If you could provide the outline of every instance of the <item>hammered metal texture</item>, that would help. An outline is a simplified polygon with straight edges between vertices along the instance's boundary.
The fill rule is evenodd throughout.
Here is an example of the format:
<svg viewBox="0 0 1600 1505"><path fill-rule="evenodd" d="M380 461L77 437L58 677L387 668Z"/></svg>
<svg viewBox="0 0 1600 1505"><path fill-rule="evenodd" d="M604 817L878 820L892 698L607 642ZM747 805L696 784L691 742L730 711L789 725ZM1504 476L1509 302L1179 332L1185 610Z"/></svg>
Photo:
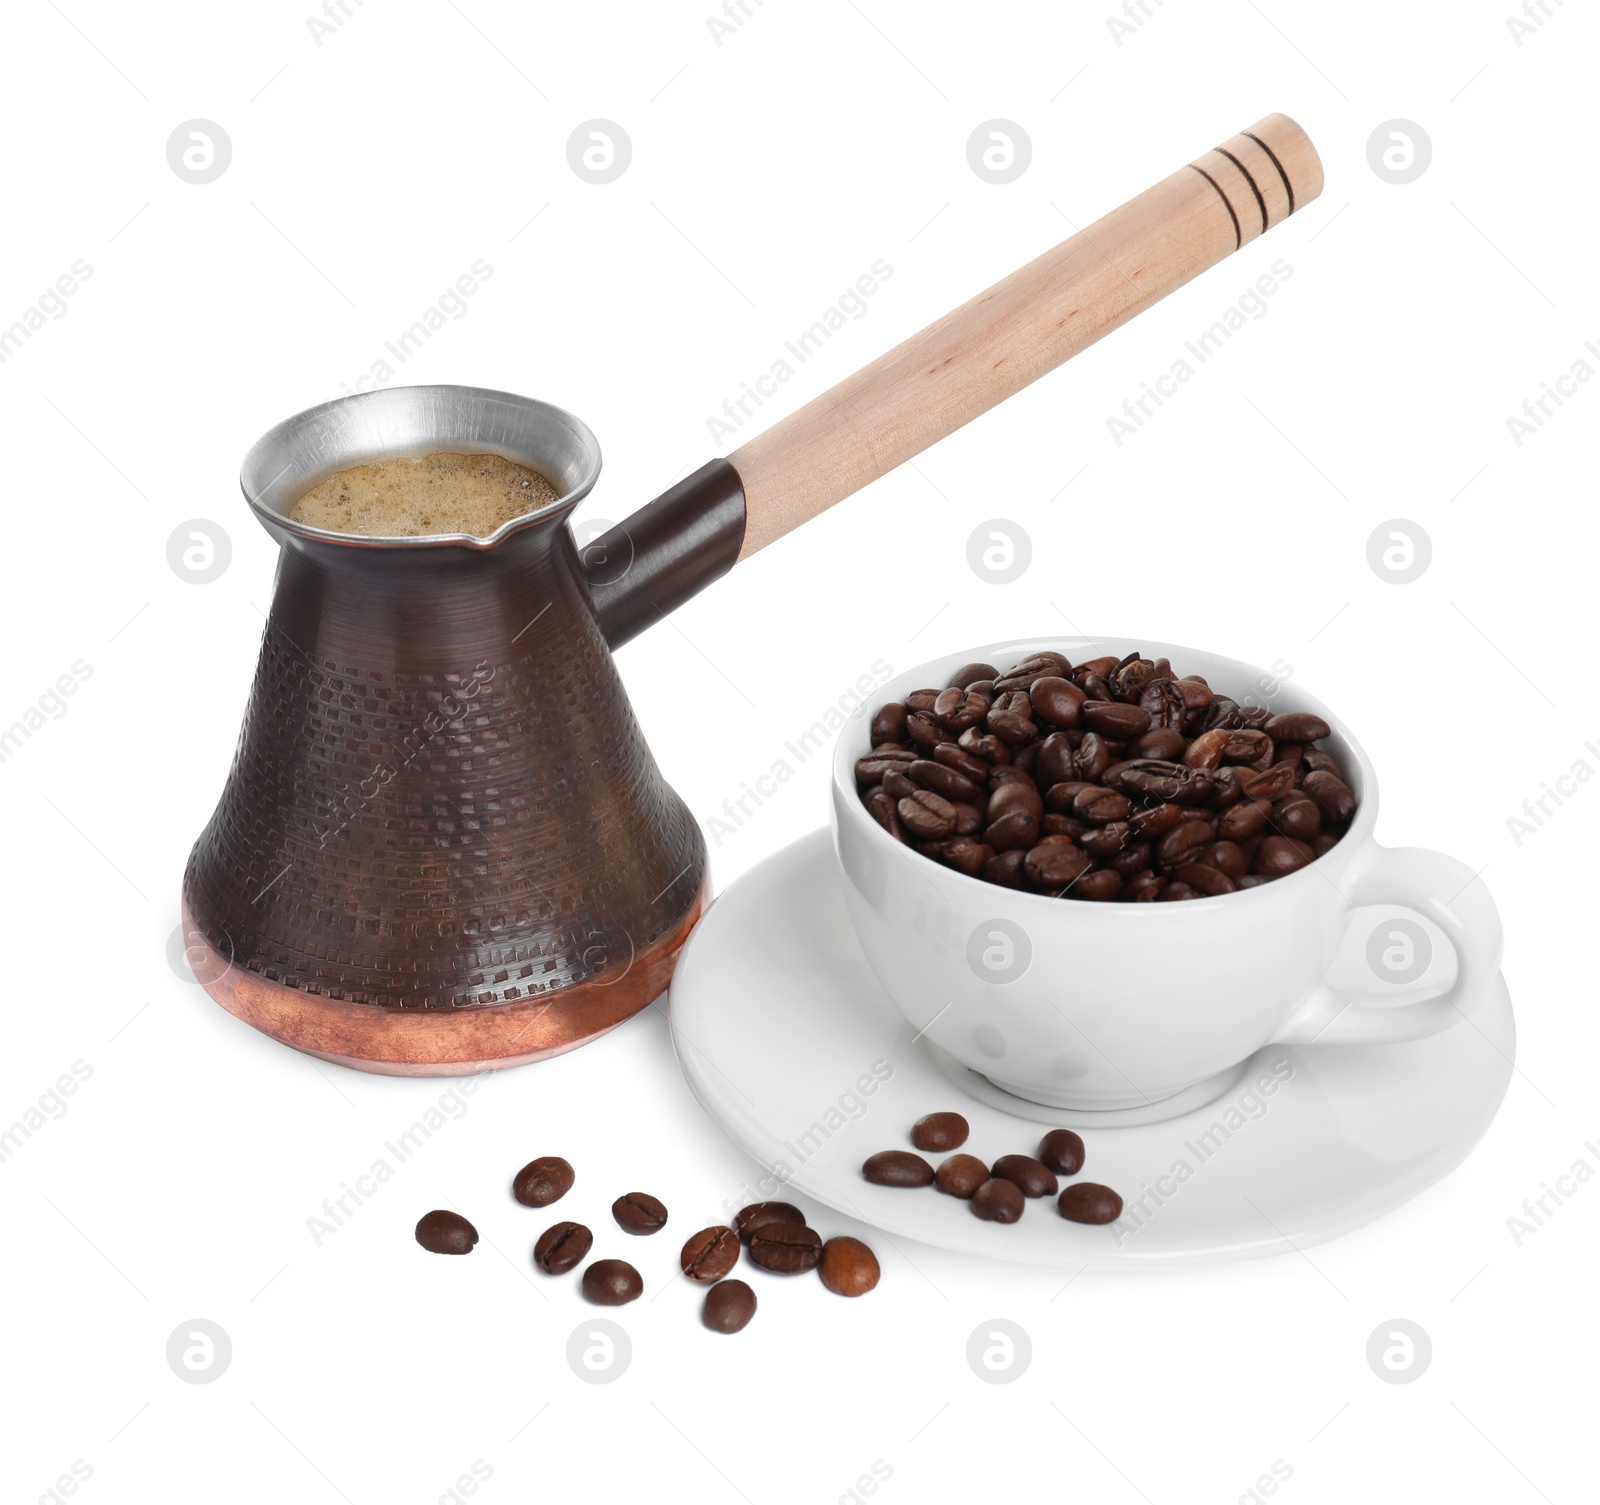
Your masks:
<svg viewBox="0 0 1600 1505"><path fill-rule="evenodd" d="M519 532L489 551L348 549L296 538L286 544L240 742L220 803L192 852L184 884L194 921L217 952L270 982L373 1008L451 1010L525 1001L625 973L633 957L674 931L699 895L708 863L700 830L657 770L595 621L564 521Z"/></svg>

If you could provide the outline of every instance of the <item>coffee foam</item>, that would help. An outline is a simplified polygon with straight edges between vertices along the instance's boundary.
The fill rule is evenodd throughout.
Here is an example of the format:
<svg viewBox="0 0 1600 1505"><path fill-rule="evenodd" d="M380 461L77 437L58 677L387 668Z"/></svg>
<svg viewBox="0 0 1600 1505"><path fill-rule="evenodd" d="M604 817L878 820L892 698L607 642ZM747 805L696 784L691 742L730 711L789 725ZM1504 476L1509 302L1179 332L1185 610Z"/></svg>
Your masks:
<svg viewBox="0 0 1600 1505"><path fill-rule="evenodd" d="M302 495L288 511L291 519L325 531L383 537L459 534L486 537L511 520L536 510L557 499L559 493L537 472L498 455L439 452L416 458L387 459L335 473Z"/></svg>

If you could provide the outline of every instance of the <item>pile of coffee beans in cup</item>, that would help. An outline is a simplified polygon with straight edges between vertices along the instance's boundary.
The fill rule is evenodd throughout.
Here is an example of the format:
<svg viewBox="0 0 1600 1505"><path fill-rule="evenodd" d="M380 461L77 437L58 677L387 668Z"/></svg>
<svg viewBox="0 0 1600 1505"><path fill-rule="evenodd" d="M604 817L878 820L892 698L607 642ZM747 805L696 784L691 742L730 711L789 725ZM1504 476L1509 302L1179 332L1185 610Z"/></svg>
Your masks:
<svg viewBox="0 0 1600 1505"><path fill-rule="evenodd" d="M744 1250L750 1263L771 1274L792 1275L816 1270L826 1289L845 1297L859 1297L877 1286L881 1269L871 1249L857 1238L841 1236L825 1239L808 1225L802 1210L787 1202L765 1201L745 1206L730 1225L712 1225L690 1236L679 1253L679 1270L690 1281L709 1288L702 1309L702 1323L712 1331L726 1334L741 1331L754 1316L758 1298L748 1282L727 1278ZM584 1264L594 1245L594 1233L582 1223L563 1219L544 1229L533 1246L532 1263L544 1275L561 1276ZM620 1306L636 1300L644 1291L644 1279L634 1264L619 1258L602 1258L585 1265L578 1283L583 1297L595 1305ZM524 1206L543 1209L562 1199L577 1180L572 1165L559 1156L542 1156L528 1163L512 1178L513 1197ZM431 1253L469 1254L480 1236L468 1219L449 1209L427 1212L415 1227L416 1242ZM612 1203L611 1214L621 1232L637 1237L651 1236L667 1225L667 1206L648 1192L625 1192Z"/></svg>
<svg viewBox="0 0 1600 1505"><path fill-rule="evenodd" d="M947 1111L927 1114L914 1124L909 1137L917 1150L932 1152L954 1151L936 1167L920 1154L895 1148L878 1152L866 1159L861 1172L868 1182L891 1187L935 1187L939 1192L968 1202L971 1213L983 1220L1006 1224L1018 1222L1029 1199L1058 1195L1057 1210L1064 1219L1085 1224L1108 1224L1121 1215L1124 1202L1113 1189L1097 1183L1076 1181L1061 1190L1059 1178L1076 1176L1085 1163L1085 1146L1080 1136L1067 1128L1047 1132L1032 1155L1005 1153L989 1165L975 1155L959 1152L971 1130L962 1114Z"/></svg>
<svg viewBox="0 0 1600 1505"><path fill-rule="evenodd" d="M1148 902L1202 898L1252 888L1293 873L1330 850L1348 828L1358 803L1335 757L1316 745L1331 734L1323 718L1308 712L1275 713L1214 692L1200 675L1180 675L1165 658L1102 656L1075 665L1060 653L1040 651L1003 671L985 663L966 664L943 689L926 688L880 708L871 721L872 750L854 766L860 797L875 820L896 839L967 876L1042 894L1095 901Z"/></svg>

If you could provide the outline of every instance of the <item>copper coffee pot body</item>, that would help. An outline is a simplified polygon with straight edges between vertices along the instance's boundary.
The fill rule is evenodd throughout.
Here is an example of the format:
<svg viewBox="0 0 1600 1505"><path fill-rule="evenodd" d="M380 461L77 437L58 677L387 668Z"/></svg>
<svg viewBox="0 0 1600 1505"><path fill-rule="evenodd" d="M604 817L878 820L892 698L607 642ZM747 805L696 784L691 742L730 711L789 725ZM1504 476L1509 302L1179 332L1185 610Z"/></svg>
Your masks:
<svg viewBox="0 0 1600 1505"><path fill-rule="evenodd" d="M289 420L253 450L242 475L247 498L282 546L277 582L237 751L216 811L195 845L184 880L185 931L195 974L228 1010L279 1040L333 1061L393 1074L458 1073L534 1060L588 1041L663 992L677 951L708 899L707 853L696 822L662 777L633 715L566 520L599 473L598 445L579 421L541 403L473 389L409 388L346 400ZM492 450L536 467L556 484L561 500L487 539L370 540L323 534L287 519L287 506L322 476L385 454Z"/></svg>

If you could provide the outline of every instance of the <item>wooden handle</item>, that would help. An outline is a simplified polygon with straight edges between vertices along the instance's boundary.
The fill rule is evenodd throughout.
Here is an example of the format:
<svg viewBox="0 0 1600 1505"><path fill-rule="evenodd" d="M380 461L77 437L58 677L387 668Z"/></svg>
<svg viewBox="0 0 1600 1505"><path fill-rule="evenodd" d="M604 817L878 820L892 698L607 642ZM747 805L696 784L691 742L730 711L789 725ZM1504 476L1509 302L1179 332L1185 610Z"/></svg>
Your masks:
<svg viewBox="0 0 1600 1505"><path fill-rule="evenodd" d="M1316 150L1298 124L1274 113L1193 162L956 309L742 446L728 457L743 482L747 514L741 560L865 486L1024 387L1281 221L1321 193L1324 175Z"/></svg>

